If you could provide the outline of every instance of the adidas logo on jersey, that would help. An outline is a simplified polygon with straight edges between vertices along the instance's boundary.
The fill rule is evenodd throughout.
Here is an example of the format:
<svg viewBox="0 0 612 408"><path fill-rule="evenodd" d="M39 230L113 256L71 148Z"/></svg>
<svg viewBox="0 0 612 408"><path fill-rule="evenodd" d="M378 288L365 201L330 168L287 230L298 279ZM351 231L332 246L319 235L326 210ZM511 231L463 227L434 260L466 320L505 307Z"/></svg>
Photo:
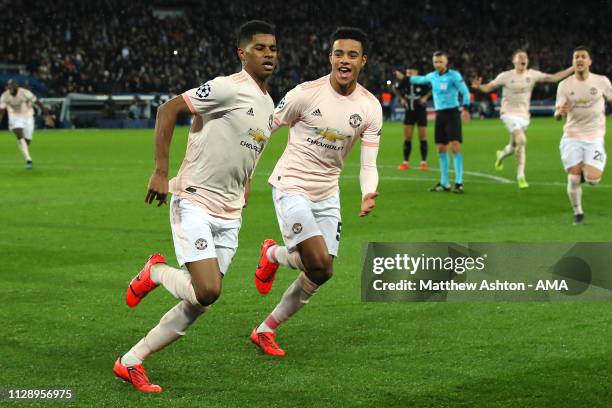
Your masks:
<svg viewBox="0 0 612 408"><path fill-rule="evenodd" d="M320 109L317 108L316 110L312 112L312 116L322 117L322 113L321 113Z"/></svg>
<svg viewBox="0 0 612 408"><path fill-rule="evenodd" d="M250 108L247 112L246 114L250 116L254 116L254 113L253 108Z"/></svg>

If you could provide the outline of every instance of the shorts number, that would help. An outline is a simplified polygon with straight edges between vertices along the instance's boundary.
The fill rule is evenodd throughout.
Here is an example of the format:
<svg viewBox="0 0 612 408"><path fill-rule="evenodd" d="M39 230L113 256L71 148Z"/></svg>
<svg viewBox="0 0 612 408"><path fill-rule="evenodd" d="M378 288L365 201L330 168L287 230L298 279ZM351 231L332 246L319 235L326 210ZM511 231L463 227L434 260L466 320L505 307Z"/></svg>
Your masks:
<svg viewBox="0 0 612 408"><path fill-rule="evenodd" d="M595 150L593 160L603 162L603 153L600 151Z"/></svg>
<svg viewBox="0 0 612 408"><path fill-rule="evenodd" d="M339 241L340 241L341 227L341 223L339 220L337 227L337 231L336 240Z"/></svg>

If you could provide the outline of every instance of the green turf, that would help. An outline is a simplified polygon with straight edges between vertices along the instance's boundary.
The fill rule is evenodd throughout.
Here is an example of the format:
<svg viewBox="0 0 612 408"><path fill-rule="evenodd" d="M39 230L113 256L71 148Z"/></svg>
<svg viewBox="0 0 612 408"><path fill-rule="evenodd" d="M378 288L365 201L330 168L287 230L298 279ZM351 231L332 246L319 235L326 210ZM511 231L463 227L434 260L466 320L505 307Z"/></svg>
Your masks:
<svg viewBox="0 0 612 408"><path fill-rule="evenodd" d="M1 277L0 387L75 387L78 406L262 406L271 407L316 406L412 407L477 406L545 407L608 406L611 399L612 320L607 303L404 303L360 304L360 247L366 241L516 241L523 242L610 241L612 234L612 185L605 177L602 185L583 189L587 224L574 228L558 151L561 124L548 119L533 119L529 132L527 177L532 187L520 192L514 182L514 158L509 159L503 172L493 170L494 152L505 144L507 136L500 121L473 121L464 126L465 195L427 193L437 179L437 171L395 170L401 160L402 128L399 123L386 123L379 157L380 197L373 215L359 219L359 152L351 153L341 179L343 234L334 277L297 316L279 329L279 342L288 352L283 360L260 355L248 341L250 330L268 314L296 273L282 268L272 293L265 298L257 294L251 281L261 242L266 237L280 238L266 178L285 146L284 132L274 136L256 172L249 206L244 213L239 248L224 283L223 294L218 303L191 328L185 338L146 361L150 376L167 389L162 395L142 395L112 377L113 361L149 330L176 301L161 288L134 310L126 308L123 298L126 285L150 253L160 251L174 259L167 210L142 204L152 165L153 147L151 130L77 130L36 132L32 151L36 169L25 171L12 134L0 132L0 231ZM187 128L176 130L171 165L176 170L184 152ZM413 165L418 164L418 143L414 144ZM429 165L437 168L437 159L432 152Z"/></svg>

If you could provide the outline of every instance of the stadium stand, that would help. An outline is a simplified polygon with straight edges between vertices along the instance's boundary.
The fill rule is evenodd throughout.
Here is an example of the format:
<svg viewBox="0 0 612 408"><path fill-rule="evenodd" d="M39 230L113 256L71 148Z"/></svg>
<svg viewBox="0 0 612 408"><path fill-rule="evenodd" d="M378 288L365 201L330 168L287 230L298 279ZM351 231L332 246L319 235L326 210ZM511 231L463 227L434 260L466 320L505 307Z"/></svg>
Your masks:
<svg viewBox="0 0 612 408"><path fill-rule="evenodd" d="M374 93L382 93L395 68L414 66L429 71L431 51L441 48L448 51L452 67L462 71L467 81L478 74L488 81L497 73L511 67L510 56L515 48L526 48L530 53L530 66L553 72L569 66L572 47L584 43L593 48L594 71L611 77L612 71L611 35L606 25L612 12L612 2L585 2L571 7L560 1L538 2L519 0L514 2L461 0L450 3L431 0L403 1L335 1L315 0L306 2L293 0L265 2L242 0L220 3L208 1L135 1L107 0L87 2L60 0L49 2L38 0L0 0L0 41L3 51L0 55L0 66L19 66L30 78L40 96L63 97L71 93L104 95L156 93L173 95L218 75L231 73L239 68L233 47L235 28L248 19L257 18L269 20L277 25L281 67L270 83L273 97L276 101L297 83L319 77L327 72L328 36L337 25L353 25L361 27L370 34L371 46L363 83ZM556 84L536 86L533 99L554 98ZM586 39L598 38L596 45Z"/></svg>

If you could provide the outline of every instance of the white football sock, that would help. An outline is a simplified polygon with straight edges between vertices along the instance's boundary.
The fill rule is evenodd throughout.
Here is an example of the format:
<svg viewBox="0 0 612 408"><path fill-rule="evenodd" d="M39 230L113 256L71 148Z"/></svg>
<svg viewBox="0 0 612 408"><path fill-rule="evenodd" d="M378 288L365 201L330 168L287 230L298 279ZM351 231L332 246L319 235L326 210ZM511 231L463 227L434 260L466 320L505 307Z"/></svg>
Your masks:
<svg viewBox="0 0 612 408"><path fill-rule="evenodd" d="M512 144L508 144L503 148L502 153L500 159L501 160L503 160L514 153L515 150Z"/></svg>
<svg viewBox="0 0 612 408"><path fill-rule="evenodd" d="M149 331L149 333L144 337L129 351L122 357L121 362L127 366L142 364L143 360L153 353L158 351L175 341L184 335L186 330L202 314L209 308L198 305L194 306L185 301L182 301L169 310L161 319L159 324Z"/></svg>
<svg viewBox="0 0 612 408"><path fill-rule="evenodd" d="M29 148L25 138L20 138L22 139L17 139L18 146L23 156L26 161L32 161L29 151Z"/></svg>
<svg viewBox="0 0 612 408"><path fill-rule="evenodd" d="M278 326L300 310L318 290L319 286L313 282L302 272L294 282L288 288L283 295L279 303L272 312L261 325L257 329L257 333L275 331Z"/></svg>
<svg viewBox="0 0 612 408"><path fill-rule="evenodd" d="M154 283L163 285L172 295L178 299L186 301L195 306L199 306L199 304L192 283L191 276L188 271L171 267L163 263L159 263L151 266L151 278Z"/></svg>
<svg viewBox="0 0 612 408"><path fill-rule="evenodd" d="M578 214L582 214L583 212L581 201L582 195L582 190L580 182L582 178L578 175L568 174L567 193L575 215Z"/></svg>
<svg viewBox="0 0 612 408"><path fill-rule="evenodd" d="M519 145L516 150L517 166L517 176L520 177L524 177L525 175L526 154L526 150L524 145Z"/></svg>
<svg viewBox="0 0 612 408"><path fill-rule="evenodd" d="M293 269L305 270L300 255L298 251L289 252L287 248L288 247L275 245L269 248L267 252L268 260L278 263L282 265L288 266Z"/></svg>

